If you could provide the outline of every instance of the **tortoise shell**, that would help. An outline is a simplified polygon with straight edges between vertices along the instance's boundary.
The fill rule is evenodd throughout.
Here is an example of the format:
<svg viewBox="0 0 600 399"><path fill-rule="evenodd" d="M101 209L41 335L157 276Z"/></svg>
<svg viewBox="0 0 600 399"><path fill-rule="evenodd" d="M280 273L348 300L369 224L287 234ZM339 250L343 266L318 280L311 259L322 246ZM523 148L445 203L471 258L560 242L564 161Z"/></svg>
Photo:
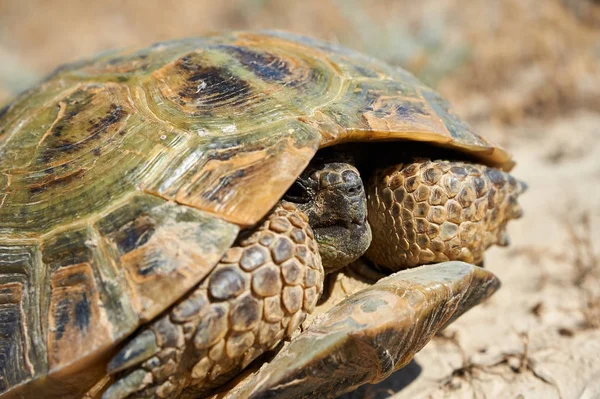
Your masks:
<svg viewBox="0 0 600 399"><path fill-rule="evenodd" d="M43 388L60 396L83 392L101 376L116 345L141 325L161 313L207 275L236 238L239 230L254 225L276 204L320 148L353 141L392 140L422 141L462 151L488 164L509 170L513 163L505 151L480 137L449 111L447 102L404 70L340 47L282 32L239 32L226 35L159 43L145 49L113 52L59 68L53 75L0 111L0 376L0 395L27 395Z"/></svg>

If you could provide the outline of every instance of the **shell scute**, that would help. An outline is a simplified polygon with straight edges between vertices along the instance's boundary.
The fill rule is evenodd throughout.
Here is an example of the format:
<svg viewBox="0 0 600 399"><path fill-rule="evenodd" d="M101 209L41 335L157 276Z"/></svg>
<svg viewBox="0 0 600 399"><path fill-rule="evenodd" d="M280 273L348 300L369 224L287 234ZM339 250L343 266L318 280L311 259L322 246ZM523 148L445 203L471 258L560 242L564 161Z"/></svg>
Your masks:
<svg viewBox="0 0 600 399"><path fill-rule="evenodd" d="M473 132L469 125L459 119L456 115L451 112L449 105L438 93L430 89L422 88L421 91L429 106L444 123L453 139L460 143L469 144L474 148L479 147L492 149L493 145L478 135Z"/></svg>
<svg viewBox="0 0 600 399"><path fill-rule="evenodd" d="M439 94L423 85L410 73L400 68L394 67L352 50L336 45L286 32L268 31L269 35L312 48L316 58L324 54L346 80L345 88L333 103L321 110L326 117L318 122L326 130L321 146L326 146L349 141L404 139L429 142L471 153L487 164L510 170L513 165L510 157L503 149L474 133L470 127L449 110L449 105ZM397 90L398 85L403 86L405 90ZM363 95L364 90L370 95Z"/></svg>
<svg viewBox="0 0 600 399"><path fill-rule="evenodd" d="M100 219L97 225L104 242L114 252L118 273L130 291L128 295L134 299L133 307L141 320L150 320L172 303L184 292L202 280L230 246L239 230L236 226L209 215L201 211L183 206L148 195L138 195L113 212ZM174 291L173 286L179 287Z"/></svg>
<svg viewBox="0 0 600 399"><path fill-rule="evenodd" d="M322 102L334 99L341 85L341 80L324 60L318 60L303 54L280 51L277 58L256 43L253 48L228 45L213 46L186 54L152 73L143 83L143 95L151 112L162 120L166 120L179 129L196 132L200 135L210 137L237 134L251 130L262 124L267 124L287 118L293 118L316 109ZM273 79L277 70L277 79Z"/></svg>
<svg viewBox="0 0 600 399"><path fill-rule="evenodd" d="M69 92L60 94L56 102L28 111L21 130L9 134L0 146L0 171L7 177L0 208L0 236L4 234L40 235L66 223L70 223L86 215L102 209L134 187L135 173L130 173L142 167L144 156L138 151L132 152L123 147L120 132L132 125L129 116L135 113L125 99L122 86L111 85L102 86L90 85L83 87L77 86Z"/></svg>
<svg viewBox="0 0 600 399"><path fill-rule="evenodd" d="M317 149L319 137L318 132L299 122L292 120L285 120L258 129L243 136L231 136L214 139L211 146L202 145L202 139L194 138L198 144L185 143L182 151L176 151L161 161L163 168L157 168L157 174L148 179L142 186L145 191L153 193L158 196L224 216L228 219L242 225L251 225L269 209L274 198L280 198L295 178L305 168ZM269 176L269 186L262 185L265 176ZM283 173L271 174L272 170L279 170Z"/></svg>
<svg viewBox="0 0 600 399"><path fill-rule="evenodd" d="M31 277L38 276L34 271L38 268L39 256L39 244L32 242L15 244L0 244L0 270L4 271L0 278L0 306L2 310L0 314L0 328L2 335L0 342L0 373L3 377L0 381L0 392L20 383L31 379L38 370L45 370L46 357L43 350L39 351L31 346L28 338L40 339L41 333L40 328L34 324L34 320L40 316L36 309L30 305L36 300L27 294L37 292L35 288L39 280Z"/></svg>

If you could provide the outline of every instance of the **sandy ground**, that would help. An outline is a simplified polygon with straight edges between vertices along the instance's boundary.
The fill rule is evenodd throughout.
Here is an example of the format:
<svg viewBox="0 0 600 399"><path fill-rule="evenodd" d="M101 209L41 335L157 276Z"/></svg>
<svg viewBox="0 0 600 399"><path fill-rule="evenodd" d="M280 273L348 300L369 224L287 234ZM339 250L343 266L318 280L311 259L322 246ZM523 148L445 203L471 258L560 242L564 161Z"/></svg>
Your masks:
<svg viewBox="0 0 600 399"><path fill-rule="evenodd" d="M365 1L228 1L215 6L213 1L105 1L101 2L0 0L0 104L63 62L72 61L107 48L146 44L155 41L232 28L283 28L341 42L410 69L449 98L458 112L480 132L510 149L518 163L514 175L529 183L530 189L521 199L526 216L509 227L513 245L507 249L491 249L485 265L502 279L503 287L489 302L469 312L428 345L410 365L380 384L361 388L345 398L600 398L600 239L600 17L600 6L592 0L481 0Z"/></svg>

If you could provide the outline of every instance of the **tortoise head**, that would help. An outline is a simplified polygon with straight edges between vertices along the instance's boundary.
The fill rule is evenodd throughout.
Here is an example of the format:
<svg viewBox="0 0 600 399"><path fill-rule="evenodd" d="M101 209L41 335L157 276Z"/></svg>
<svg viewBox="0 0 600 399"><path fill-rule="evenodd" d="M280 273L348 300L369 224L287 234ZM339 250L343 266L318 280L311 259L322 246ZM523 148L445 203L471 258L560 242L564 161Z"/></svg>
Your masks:
<svg viewBox="0 0 600 399"><path fill-rule="evenodd" d="M307 215L317 241L325 272L329 273L344 267L364 254L371 243L371 230L367 220L367 203L365 191L359 172L348 155L336 154L332 156L315 158L288 191L284 199L295 204L302 211Z"/></svg>

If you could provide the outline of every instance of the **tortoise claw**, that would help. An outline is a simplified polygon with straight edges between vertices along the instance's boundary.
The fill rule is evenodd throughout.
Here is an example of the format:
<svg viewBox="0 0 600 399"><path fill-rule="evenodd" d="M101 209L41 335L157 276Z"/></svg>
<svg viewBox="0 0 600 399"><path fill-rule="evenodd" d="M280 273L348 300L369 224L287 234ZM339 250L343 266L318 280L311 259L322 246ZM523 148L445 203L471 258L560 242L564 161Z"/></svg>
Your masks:
<svg viewBox="0 0 600 399"><path fill-rule="evenodd" d="M160 351L160 347L157 343L156 334L151 330L145 330L131 341L115 355L108 365L107 370L109 374L113 374L141 363Z"/></svg>
<svg viewBox="0 0 600 399"><path fill-rule="evenodd" d="M107 389L102 396L102 399L123 399L136 392L152 381L152 374L141 369L139 369L118 380Z"/></svg>
<svg viewBox="0 0 600 399"><path fill-rule="evenodd" d="M439 331L469 309L487 298L499 288L499 280L489 271L461 262L447 262L398 272L347 298L326 313L286 347L268 364L224 396L230 398L284 397L288 398L323 397L335 397L366 383L376 383L388 377L391 373L408 364L415 354Z"/></svg>

